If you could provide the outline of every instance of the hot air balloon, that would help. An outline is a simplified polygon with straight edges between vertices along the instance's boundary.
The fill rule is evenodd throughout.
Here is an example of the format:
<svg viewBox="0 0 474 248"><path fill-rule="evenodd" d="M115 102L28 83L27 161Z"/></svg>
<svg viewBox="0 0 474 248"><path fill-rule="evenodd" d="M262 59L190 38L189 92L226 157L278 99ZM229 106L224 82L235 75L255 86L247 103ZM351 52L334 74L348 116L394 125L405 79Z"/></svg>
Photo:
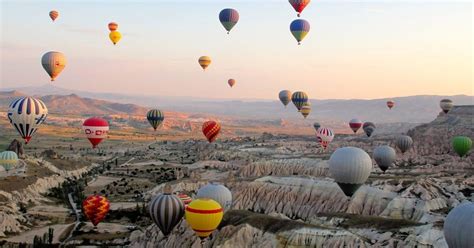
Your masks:
<svg viewBox="0 0 474 248"><path fill-rule="evenodd" d="M203 123L202 127L202 131L205 136L206 136L207 140L211 143L216 139L219 133L221 128L220 124L215 121L207 121Z"/></svg>
<svg viewBox="0 0 474 248"><path fill-rule="evenodd" d="M221 221L223 217L223 210L219 203L213 200L208 198L198 199L192 201L188 206L185 211L185 215L186 219L190 226L200 238L206 238L217 228Z"/></svg>
<svg viewBox="0 0 474 248"><path fill-rule="evenodd" d="M45 53L42 57L41 62L44 69L47 72L51 79L51 81L55 81L56 77L60 74L65 67L67 62L65 56L61 52L52 51Z"/></svg>
<svg viewBox="0 0 474 248"><path fill-rule="evenodd" d="M28 143L41 124L45 121L48 114L48 110L45 104L41 100L31 97L22 97L11 102L8 112L7 116L10 122L15 128L24 140L26 144Z"/></svg>
<svg viewBox="0 0 474 248"><path fill-rule="evenodd" d="M316 121L313 125L313 127L314 127L317 132L321 126L321 124L317 122Z"/></svg>
<svg viewBox="0 0 474 248"><path fill-rule="evenodd" d="M293 36L294 36L298 43L298 45L300 45L302 40L303 40L310 30L310 26L309 22L303 19L296 19L298 20L294 20L290 25L290 30Z"/></svg>
<svg viewBox="0 0 474 248"><path fill-rule="evenodd" d="M18 157L16 153L12 151L4 151L0 153L0 166L1 166L7 171L11 170L11 169L16 167L18 163Z"/></svg>
<svg viewBox="0 0 474 248"><path fill-rule="evenodd" d="M452 139L452 144L453 148L457 154L461 157L465 156L470 150L472 146L472 141L469 137L463 136L457 136Z"/></svg>
<svg viewBox="0 0 474 248"><path fill-rule="evenodd" d="M289 2L297 13L298 13L297 15L299 18L302 11L303 11L306 6L310 3L310 0L289 0Z"/></svg>
<svg viewBox="0 0 474 248"><path fill-rule="evenodd" d="M160 110L156 109L152 109L147 112L147 119L148 121L154 129L155 132L159 125L160 126L164 119L164 115Z"/></svg>
<svg viewBox="0 0 474 248"><path fill-rule="evenodd" d="M354 147L344 147L336 150L331 156L329 160L329 169L330 173L346 196L350 197L357 191L359 187L363 185L369 176L372 168L372 161L369 155L362 149Z"/></svg>
<svg viewBox="0 0 474 248"><path fill-rule="evenodd" d="M440 106L444 113L447 113L452 109L453 105L453 104L452 100L448 99L442 99L440 102Z"/></svg>
<svg viewBox="0 0 474 248"><path fill-rule="evenodd" d="M185 209L188 205L193 199L189 196L187 194L181 193L179 195L178 193L178 198L182 201L185 207Z"/></svg>
<svg viewBox="0 0 474 248"><path fill-rule="evenodd" d="M83 213L84 213L86 217L90 220L93 225L96 226L103 220L104 220L109 210L110 206L110 204L106 197L105 197L98 195L91 195L84 200L82 204Z"/></svg>
<svg viewBox="0 0 474 248"><path fill-rule="evenodd" d="M279 98L283 105L286 107L290 101L292 96L291 92L288 90L283 90L279 92Z"/></svg>
<svg viewBox="0 0 474 248"><path fill-rule="evenodd" d="M53 22L58 18L59 14L59 12L55 10L53 10L49 12L49 15Z"/></svg>
<svg viewBox="0 0 474 248"><path fill-rule="evenodd" d="M122 37L121 33L118 31L111 31L109 35L109 37L113 44L115 45L119 42Z"/></svg>
<svg viewBox="0 0 474 248"><path fill-rule="evenodd" d="M227 8L222 10L221 11L219 14L219 19L221 23L228 32L227 32L229 35L230 30L236 25L239 20L239 14L236 9Z"/></svg>
<svg viewBox="0 0 474 248"><path fill-rule="evenodd" d="M403 154L405 152L412 147L413 143L413 141L411 137L406 135L400 135L396 140L396 145L400 150Z"/></svg>
<svg viewBox="0 0 474 248"><path fill-rule="evenodd" d="M303 105L308 102L308 97L306 93L298 91L298 92L293 93L291 99L293 103L299 111L300 111Z"/></svg>
<svg viewBox="0 0 474 248"><path fill-rule="evenodd" d="M175 195L171 194L171 191L165 189L164 193L157 196L150 202L149 207L149 213L152 219L160 230L161 230L164 236L168 236L178 223L180 222L184 215L185 207L182 201Z"/></svg>
<svg viewBox="0 0 474 248"><path fill-rule="evenodd" d="M370 137L375 130L376 129L375 124L374 124L371 122L365 122L363 125L363 129L367 136L368 137Z"/></svg>
<svg viewBox="0 0 474 248"><path fill-rule="evenodd" d="M349 125L353 132L355 133L359 130L362 125L362 122L358 119L352 119L351 121L350 119Z"/></svg>
<svg viewBox="0 0 474 248"><path fill-rule="evenodd" d="M116 31L118 28L118 24L114 22L110 22L108 25L108 29L111 31Z"/></svg>
<svg viewBox="0 0 474 248"><path fill-rule="evenodd" d="M320 127L317 132L317 136L318 140L324 149L326 149L329 144L334 138L334 133L332 129L324 127Z"/></svg>
<svg viewBox="0 0 474 248"><path fill-rule="evenodd" d="M200 65L203 69L204 71L211 63L211 58L208 56L201 56L198 61Z"/></svg>
<svg viewBox="0 0 474 248"><path fill-rule="evenodd" d="M101 118L97 117L93 117L84 121L83 126L82 126L87 138L88 138L94 149L95 148L96 148L99 143L105 138L106 138L108 133L109 127L109 125L107 121Z"/></svg>
<svg viewBox="0 0 474 248"><path fill-rule="evenodd" d="M213 182L210 183L202 187L197 191L196 198L200 199L203 198L207 198L212 199L219 203L220 205L224 210L225 211L231 208L232 204L232 194L230 190L226 187L223 185Z"/></svg>
<svg viewBox="0 0 474 248"><path fill-rule="evenodd" d="M449 248L463 248L474 247L474 203L470 202L465 202L452 209L447 216L444 222L444 235Z"/></svg>
<svg viewBox="0 0 474 248"><path fill-rule="evenodd" d="M311 104L310 106L309 102L306 103L302 106L300 111L301 113L304 117L305 118L310 114L311 110Z"/></svg>
<svg viewBox="0 0 474 248"><path fill-rule="evenodd" d="M385 145L381 146L379 146L375 148L373 153L373 157L380 169L385 173L386 170L392 165L396 158L396 152L392 147Z"/></svg>
<svg viewBox="0 0 474 248"><path fill-rule="evenodd" d="M228 81L228 85L232 88L235 84L236 83L235 79L229 79Z"/></svg>
<svg viewBox="0 0 474 248"><path fill-rule="evenodd" d="M395 102L391 100L390 100L386 102L387 107L390 109L392 109L393 105L394 107Z"/></svg>

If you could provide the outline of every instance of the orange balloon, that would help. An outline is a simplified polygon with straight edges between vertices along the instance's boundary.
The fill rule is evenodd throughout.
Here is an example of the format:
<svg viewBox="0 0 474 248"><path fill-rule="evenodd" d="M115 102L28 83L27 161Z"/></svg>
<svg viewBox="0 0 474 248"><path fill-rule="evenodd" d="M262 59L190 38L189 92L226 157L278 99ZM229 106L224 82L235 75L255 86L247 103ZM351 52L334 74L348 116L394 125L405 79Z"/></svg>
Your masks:
<svg viewBox="0 0 474 248"><path fill-rule="evenodd" d="M215 121L206 121L202 126L202 131L205 136L206 136L207 140L211 143L216 140L221 128L220 124Z"/></svg>
<svg viewBox="0 0 474 248"><path fill-rule="evenodd" d="M91 195L84 200L82 205L83 211L83 212L87 218L91 221L94 226L97 226L106 216L109 210L110 206L110 202L105 197L98 195Z"/></svg>
<svg viewBox="0 0 474 248"><path fill-rule="evenodd" d="M108 25L109 30L112 31L116 31L118 28L118 24L114 22L110 22Z"/></svg>

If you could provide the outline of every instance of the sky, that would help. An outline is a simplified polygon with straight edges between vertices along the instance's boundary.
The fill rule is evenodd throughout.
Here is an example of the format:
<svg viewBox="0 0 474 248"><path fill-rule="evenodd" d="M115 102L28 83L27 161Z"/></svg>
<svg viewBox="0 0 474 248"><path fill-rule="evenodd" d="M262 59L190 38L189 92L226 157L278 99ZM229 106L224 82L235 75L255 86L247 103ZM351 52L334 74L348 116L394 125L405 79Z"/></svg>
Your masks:
<svg viewBox="0 0 474 248"><path fill-rule="evenodd" d="M473 95L473 56L472 39L473 7L471 2L435 1L311 1L300 17L310 22L311 30L299 47L289 31L289 24L298 17L287 0L231 1L219 0L197 1L105 1L12 1L1 0L1 53L0 88L38 86L51 83L41 64L41 56L48 51L59 51L65 54L68 62L65 69L53 84L63 88L93 92L240 99L276 99L280 90L305 91L312 99L368 99L425 94L444 95L466 94ZM239 22L228 36L218 20L220 10L228 7L237 9L240 14ZM123 37L116 47L109 41L107 24L112 21L117 22ZM212 57L212 64L204 73L196 61L202 54ZM47 14L53 9L60 11L60 17L53 23ZM238 81L232 89L227 84L229 77Z"/></svg>

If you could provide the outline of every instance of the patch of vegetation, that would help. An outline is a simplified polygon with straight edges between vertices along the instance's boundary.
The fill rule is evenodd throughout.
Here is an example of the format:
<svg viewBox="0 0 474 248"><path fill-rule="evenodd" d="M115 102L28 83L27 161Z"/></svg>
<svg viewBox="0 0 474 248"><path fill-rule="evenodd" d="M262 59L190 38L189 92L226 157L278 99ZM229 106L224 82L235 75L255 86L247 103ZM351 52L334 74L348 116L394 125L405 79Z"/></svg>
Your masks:
<svg viewBox="0 0 474 248"><path fill-rule="evenodd" d="M333 218L333 217L346 219L340 224L341 227L346 228L374 228L382 231L397 230L405 227L418 226L426 224L414 221L402 219L394 219L377 216L369 216L352 214L342 213L319 213L318 216L322 217L326 217Z"/></svg>

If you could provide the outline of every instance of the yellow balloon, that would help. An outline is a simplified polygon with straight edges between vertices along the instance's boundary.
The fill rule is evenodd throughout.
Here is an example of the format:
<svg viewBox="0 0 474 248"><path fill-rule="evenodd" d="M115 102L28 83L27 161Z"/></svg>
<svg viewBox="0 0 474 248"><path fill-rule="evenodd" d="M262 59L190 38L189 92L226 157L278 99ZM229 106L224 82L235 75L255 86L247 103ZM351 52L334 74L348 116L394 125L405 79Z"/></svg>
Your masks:
<svg viewBox="0 0 474 248"><path fill-rule="evenodd" d="M203 198L194 200L186 207L185 214L186 220L199 237L204 238L208 237L218 226L222 220L223 216L223 209L218 202L208 198Z"/></svg>
<svg viewBox="0 0 474 248"><path fill-rule="evenodd" d="M198 61L200 65L203 69L204 71L211 63L211 58L207 56L201 56Z"/></svg>
<svg viewBox="0 0 474 248"><path fill-rule="evenodd" d="M115 46L117 42L118 43L122 36L120 32L116 31L112 31L111 33L110 31L109 37L111 41L112 41Z"/></svg>

